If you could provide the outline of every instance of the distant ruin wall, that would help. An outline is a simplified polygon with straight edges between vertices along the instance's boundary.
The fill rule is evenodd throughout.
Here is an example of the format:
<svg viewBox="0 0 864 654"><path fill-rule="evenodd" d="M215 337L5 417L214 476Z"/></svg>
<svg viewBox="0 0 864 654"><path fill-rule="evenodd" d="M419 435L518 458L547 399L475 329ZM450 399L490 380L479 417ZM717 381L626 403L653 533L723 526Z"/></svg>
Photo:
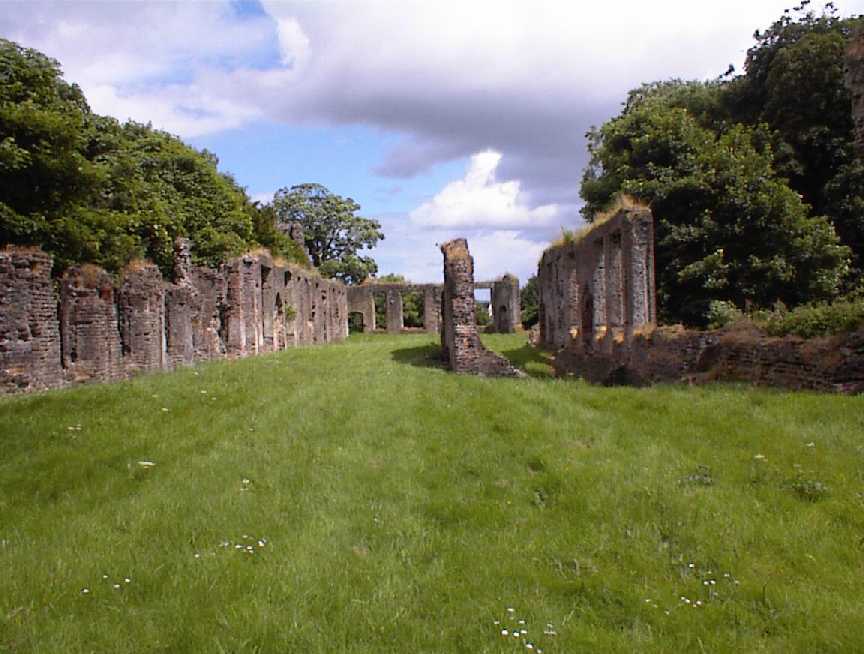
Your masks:
<svg viewBox="0 0 864 654"><path fill-rule="evenodd" d="M609 334L625 340L631 339L634 331L656 322L656 297L654 275L653 217L647 208L631 208L621 210L574 241L547 250L540 261L538 275L540 343L556 349L575 343L589 344L599 337Z"/></svg>
<svg viewBox="0 0 864 654"><path fill-rule="evenodd" d="M468 373L495 376L518 376L522 375L506 359L486 349L480 341L475 318L474 275L474 264L465 239L455 239L442 245L441 250L444 257L444 284L442 300L441 333L442 353L451 370L458 373Z"/></svg>
<svg viewBox="0 0 864 654"><path fill-rule="evenodd" d="M679 327L665 327L643 334L637 334L629 344L617 340L608 347L584 348L571 346L560 351L555 358L556 373L560 376L577 376L597 384L638 386L662 382L704 383L714 381L739 381L774 387L848 393L864 393L864 330L853 333L807 340L792 336L780 338L768 337L754 330L733 329L710 331L685 330Z"/></svg>
<svg viewBox="0 0 864 654"><path fill-rule="evenodd" d="M65 272L55 292L51 257L38 249L8 246L0 251L0 393L45 389L78 382L115 380L140 372L165 370L207 359L248 356L300 345L335 342L347 338L347 291L341 282L325 280L302 268L276 266L268 253L240 256L216 270L190 265L188 243L178 242L173 283L165 280L153 263L133 264L126 268L119 282L95 265L74 266Z"/></svg>
<svg viewBox="0 0 864 654"><path fill-rule="evenodd" d="M505 275L499 280L493 283L491 294L491 301L493 316L493 330L497 333L514 333L521 322L521 310L518 278L511 275Z"/></svg>

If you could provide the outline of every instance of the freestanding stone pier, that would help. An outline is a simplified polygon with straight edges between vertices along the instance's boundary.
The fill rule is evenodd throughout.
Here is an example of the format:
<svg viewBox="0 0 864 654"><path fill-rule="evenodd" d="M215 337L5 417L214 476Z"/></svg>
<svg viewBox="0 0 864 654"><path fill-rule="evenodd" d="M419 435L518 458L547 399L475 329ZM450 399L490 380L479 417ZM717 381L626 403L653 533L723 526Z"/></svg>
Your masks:
<svg viewBox="0 0 864 654"><path fill-rule="evenodd" d="M523 376L506 359L486 349L480 341L475 318L474 278L473 280L474 264L465 238L460 238L445 243L440 247L444 258L444 284L442 302L442 317L441 332L442 354L450 369L458 373L467 373L494 376Z"/></svg>

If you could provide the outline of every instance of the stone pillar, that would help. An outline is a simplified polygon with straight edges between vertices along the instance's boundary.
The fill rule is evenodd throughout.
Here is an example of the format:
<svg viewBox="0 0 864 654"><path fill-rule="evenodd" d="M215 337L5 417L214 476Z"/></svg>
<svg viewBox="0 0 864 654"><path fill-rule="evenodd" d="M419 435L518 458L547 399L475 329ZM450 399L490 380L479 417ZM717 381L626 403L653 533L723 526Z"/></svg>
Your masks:
<svg viewBox="0 0 864 654"><path fill-rule="evenodd" d="M596 253L596 266L591 277L591 301L593 305L593 314L592 318L593 330L595 334L606 329L607 322L606 303L606 266L605 249L603 246L603 239L595 241L594 246Z"/></svg>
<svg viewBox="0 0 864 654"><path fill-rule="evenodd" d="M654 322L656 313L653 272L653 220L649 211L634 211L628 216L623 234L622 247L625 257L625 328L628 341L632 336L633 330Z"/></svg>
<svg viewBox="0 0 864 654"><path fill-rule="evenodd" d="M475 306L473 273L474 265L465 239L455 239L442 245L441 250L444 257L444 285L442 303L442 352L451 370L458 373L468 373L501 376L521 376L520 372L513 368L506 359L486 350L479 339L475 318Z"/></svg>
<svg viewBox="0 0 864 654"><path fill-rule="evenodd" d="M223 308L223 322L222 326L225 348L228 356L243 356L247 353L246 344L246 320L244 314L244 304L243 299L244 293L242 268L243 264L241 260L235 259L226 266L226 291Z"/></svg>
<svg viewBox="0 0 864 654"><path fill-rule="evenodd" d="M61 385L63 379L56 300L51 277L52 257L37 248L8 246L0 250L0 391L12 392L48 388Z"/></svg>
<svg viewBox="0 0 864 654"><path fill-rule="evenodd" d="M438 333L440 326L441 298L441 290L438 286L424 289L424 329L430 333Z"/></svg>
<svg viewBox="0 0 864 654"><path fill-rule="evenodd" d="M606 322L607 328L610 332L623 325L623 287L621 233L615 232L607 235L604 239L604 253L606 284Z"/></svg>
<svg viewBox="0 0 864 654"><path fill-rule="evenodd" d="M506 275L494 282L491 295L491 305L494 331L498 333L514 333L521 321L521 312L519 292L519 279L511 275Z"/></svg>
<svg viewBox="0 0 864 654"><path fill-rule="evenodd" d="M62 358L68 380L73 382L95 380L109 380L123 376L123 366L117 308L113 280L107 272L95 266L85 264L68 269L62 279L60 300L60 331L62 338Z"/></svg>
<svg viewBox="0 0 864 654"><path fill-rule="evenodd" d="M386 293L386 313L387 333L396 334L400 333L404 326L403 307L403 302L400 290L396 289L388 289Z"/></svg>
<svg viewBox="0 0 864 654"><path fill-rule="evenodd" d="M374 296L373 292L369 292L364 306L362 310L363 320L363 329L364 333L373 333L376 328L376 309Z"/></svg>
<svg viewBox="0 0 864 654"><path fill-rule="evenodd" d="M163 278L158 268L154 264L147 263L131 267L127 267L119 294L120 327L125 366L128 371L133 372L158 370L168 367L165 337L165 295Z"/></svg>

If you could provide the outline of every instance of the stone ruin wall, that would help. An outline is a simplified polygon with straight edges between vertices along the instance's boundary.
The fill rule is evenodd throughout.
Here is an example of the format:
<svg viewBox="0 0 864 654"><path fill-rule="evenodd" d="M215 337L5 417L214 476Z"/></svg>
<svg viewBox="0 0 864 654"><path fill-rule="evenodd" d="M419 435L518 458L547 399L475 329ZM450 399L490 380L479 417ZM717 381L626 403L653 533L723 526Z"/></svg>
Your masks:
<svg viewBox="0 0 864 654"><path fill-rule="evenodd" d="M654 276L654 249L653 220L650 210L643 208L622 210L575 241L546 250L539 263L538 276L540 344L550 348L577 347L597 348L600 343L606 343L608 348L615 340L631 340L634 332L656 323L656 296Z"/></svg>
<svg viewBox="0 0 864 654"><path fill-rule="evenodd" d="M474 264L465 239L455 239L442 245L441 250L444 257L444 282L442 298L441 333L442 354L450 369L455 372L497 376L521 376L520 372L511 365L508 360L486 349L480 341L475 318L474 275Z"/></svg>
<svg viewBox="0 0 864 654"><path fill-rule="evenodd" d="M827 338L805 340L797 337L771 338L753 329L734 328L714 331L687 330L680 326L656 327L653 238L653 219L648 209L626 209L587 233L581 240L545 252L537 275L540 295L540 344L557 350L554 363L557 376L577 376L598 384L643 385L660 382L743 381L759 385L833 392L864 393L864 331Z"/></svg>
<svg viewBox="0 0 864 654"><path fill-rule="evenodd" d="M100 268L91 265L73 266L64 273L55 292L51 257L39 249L8 246L0 251L0 392L26 391L56 387L78 382L118 380L140 372L163 370L214 358L250 356L301 345L336 342L347 337L348 300L345 285L319 277L302 268L278 266L267 253L250 254L234 259L216 270L191 265L188 242L178 241L173 282L165 280L156 266L146 262L126 267L119 282Z"/></svg>
<svg viewBox="0 0 864 654"><path fill-rule="evenodd" d="M400 333L404 328L403 293L422 292L424 300L423 327L426 332L438 334L440 330L443 285L437 284L390 283L370 284L348 287L348 312L362 314L364 334L376 331L376 295L384 299L386 321L385 328L388 333ZM488 288L491 292L494 320L489 331L500 333L514 333L521 322L521 310L518 278L511 275L504 275L501 279L493 282L483 282L475 283L475 288Z"/></svg>
<svg viewBox="0 0 864 654"><path fill-rule="evenodd" d="M825 392L864 393L864 330L830 337L803 339L795 336L769 337L755 330L730 329L709 331L687 330L680 327L663 327L637 336L627 346L618 342L607 352L591 352L569 348L562 350L555 358L556 374L560 376L578 376L597 384L639 386L662 382L707 383L717 381L733 381L798 390L812 390Z"/></svg>
<svg viewBox="0 0 864 654"><path fill-rule="evenodd" d="M404 311L402 293L422 292L424 297L424 330L430 333L438 333L440 320L440 299L442 286L434 284L389 283L371 284L347 287L348 297L349 313L362 313L364 334L376 331L376 296L383 298L385 306L385 328L388 333L400 333L404 328Z"/></svg>
<svg viewBox="0 0 864 654"><path fill-rule="evenodd" d="M521 308L519 286L519 279L506 273L502 278L493 283L491 291L491 304L493 317L492 326L495 333L514 333L521 322Z"/></svg>

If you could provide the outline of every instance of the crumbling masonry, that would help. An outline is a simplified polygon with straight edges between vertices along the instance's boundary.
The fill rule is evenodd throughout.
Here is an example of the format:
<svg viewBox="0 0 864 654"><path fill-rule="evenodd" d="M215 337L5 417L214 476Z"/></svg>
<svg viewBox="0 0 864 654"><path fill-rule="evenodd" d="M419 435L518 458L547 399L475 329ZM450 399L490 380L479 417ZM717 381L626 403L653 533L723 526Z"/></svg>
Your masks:
<svg viewBox="0 0 864 654"><path fill-rule="evenodd" d="M654 253L653 220L650 210L646 208L622 209L578 238L547 250L540 261L538 274L540 342L547 347L560 348L572 345L591 348L611 345L615 340L630 342L635 331L656 322L656 300L654 276Z"/></svg>
<svg viewBox="0 0 864 654"><path fill-rule="evenodd" d="M442 298L441 332L442 354L450 369L458 373L469 373L494 376L518 376L522 375L506 359L486 349L480 341L475 318L474 280L473 276L474 264L465 239L455 239L442 245L441 250L444 257L444 282Z"/></svg>
<svg viewBox="0 0 864 654"><path fill-rule="evenodd" d="M423 293L424 300L423 327L428 333L438 333L441 316L441 298L444 286L437 284L388 283L369 283L358 286L348 287L348 314L361 313L364 333L370 333L376 330L376 296L383 297L385 302L386 330L390 333L400 333L404 328L404 322L402 294L417 292ZM475 288L485 288L491 291L494 318L492 327L489 331L501 333L514 333L521 320L521 310L518 278L511 275L504 275L500 280L474 283Z"/></svg>
<svg viewBox="0 0 864 654"><path fill-rule="evenodd" d="M191 265L188 241L179 240L176 246L174 280L168 283L152 263L131 264L124 270L119 284L101 268L89 265L68 268L59 283L59 294L55 294L51 272L52 258L39 249L10 246L0 250L0 393L56 387L75 382L119 379L138 372L164 370L212 358L248 356L299 345L335 342L347 337L347 291L342 283L323 279L303 268L278 266L266 252L244 255L215 270Z"/></svg>

